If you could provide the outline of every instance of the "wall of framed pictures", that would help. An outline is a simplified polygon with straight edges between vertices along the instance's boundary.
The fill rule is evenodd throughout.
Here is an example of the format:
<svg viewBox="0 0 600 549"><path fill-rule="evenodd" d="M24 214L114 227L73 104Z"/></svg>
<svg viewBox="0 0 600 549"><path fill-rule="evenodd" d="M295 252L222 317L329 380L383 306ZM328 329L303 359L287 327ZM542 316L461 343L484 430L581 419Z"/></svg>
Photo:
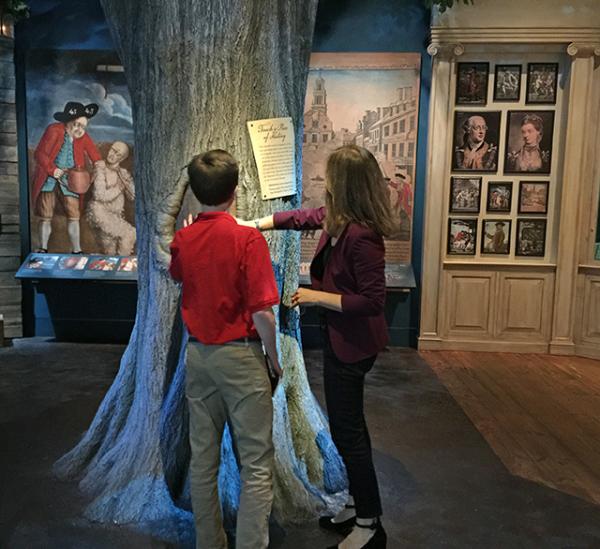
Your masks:
<svg viewBox="0 0 600 549"><path fill-rule="evenodd" d="M428 171L419 349L457 349L575 354L600 357L600 261L595 261L595 242L590 242L598 215L588 205L598 203L599 160L593 146L600 108L600 12L590 16L591 0L567 2L548 0L542 18L537 10L523 10L521 1L511 0L502 3L480 0L476 6L456 6L444 14L434 13L429 53L433 56L433 76L430 115L431 132L428 144Z"/></svg>
<svg viewBox="0 0 600 549"><path fill-rule="evenodd" d="M560 196L562 179L558 176L561 166L561 151L563 90L559 84L559 75L565 82L568 78L563 52L549 53L490 53L483 50L480 55L487 61L473 60L477 54L463 55L457 63L451 86L454 98L451 116L451 161L448 175L447 210L448 215L445 252L446 260L474 258L484 260L491 258L494 262L522 260L553 261L557 247L552 235L557 209L556 195Z"/></svg>

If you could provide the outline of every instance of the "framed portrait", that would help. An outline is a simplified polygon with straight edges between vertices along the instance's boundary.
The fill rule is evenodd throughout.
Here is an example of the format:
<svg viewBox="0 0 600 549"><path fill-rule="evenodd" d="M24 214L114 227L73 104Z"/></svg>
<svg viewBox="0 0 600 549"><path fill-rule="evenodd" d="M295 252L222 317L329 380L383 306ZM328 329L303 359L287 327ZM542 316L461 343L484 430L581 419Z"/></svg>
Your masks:
<svg viewBox="0 0 600 549"><path fill-rule="evenodd" d="M481 187L482 177L451 177L449 209L450 213L479 213L480 209L480 203Z"/></svg>
<svg viewBox="0 0 600 549"><path fill-rule="evenodd" d="M456 96L456 105L487 105L487 99L488 80L489 68L489 63L483 62L475 63L458 63L457 73Z"/></svg>
<svg viewBox="0 0 600 549"><path fill-rule="evenodd" d="M519 185L519 192L518 213L533 214L546 214L548 211L549 181L521 181Z"/></svg>
<svg viewBox="0 0 600 549"><path fill-rule="evenodd" d="M524 174L528 173L549 174L551 169L554 122L554 111L523 110L525 111L508 111L504 174L520 173Z"/></svg>
<svg viewBox="0 0 600 549"><path fill-rule="evenodd" d="M493 254L508 255L510 251L511 220L483 219L482 225L481 254Z"/></svg>
<svg viewBox="0 0 600 549"><path fill-rule="evenodd" d="M526 104L556 104L556 99L558 76L558 63L529 63L527 71L527 83Z"/></svg>
<svg viewBox="0 0 600 549"><path fill-rule="evenodd" d="M475 255L477 238L477 225L478 221L475 217L471 219L467 218L450 218L448 222L448 238L447 251L448 255Z"/></svg>
<svg viewBox="0 0 600 549"><path fill-rule="evenodd" d="M495 65L494 92L493 97L494 101L520 101L521 79L521 75L522 69L521 65L504 64L506 65Z"/></svg>
<svg viewBox="0 0 600 549"><path fill-rule="evenodd" d="M544 257L545 253L546 237L546 219L517 219L517 238L515 255L519 256L540 257Z"/></svg>
<svg viewBox="0 0 600 549"><path fill-rule="evenodd" d="M462 172L496 172L498 164L498 145L501 111L456 111L454 123L453 153L452 170Z"/></svg>
<svg viewBox="0 0 600 549"><path fill-rule="evenodd" d="M512 203L512 189L513 185L512 182L496 182L490 181L488 183L486 207L486 211L489 213L508 213L511 211Z"/></svg>

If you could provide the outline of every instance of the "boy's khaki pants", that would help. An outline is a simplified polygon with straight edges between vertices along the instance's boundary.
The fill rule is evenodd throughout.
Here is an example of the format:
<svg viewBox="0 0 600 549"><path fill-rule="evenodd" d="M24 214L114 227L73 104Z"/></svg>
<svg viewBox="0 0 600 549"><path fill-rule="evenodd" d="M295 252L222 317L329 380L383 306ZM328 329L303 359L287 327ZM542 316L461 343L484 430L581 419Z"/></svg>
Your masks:
<svg viewBox="0 0 600 549"><path fill-rule="evenodd" d="M217 483L221 444L225 423L229 422L240 463L242 484L236 531L236 549L262 549L268 546L268 521L272 504L272 473L274 466L274 455L272 439L272 426L273 410L270 386L259 341L233 342L222 345L207 345L191 340L187 349L186 372L186 393L190 414L190 438L191 452L190 475L192 504L195 520L197 549L227 549L227 544L222 519Z"/></svg>

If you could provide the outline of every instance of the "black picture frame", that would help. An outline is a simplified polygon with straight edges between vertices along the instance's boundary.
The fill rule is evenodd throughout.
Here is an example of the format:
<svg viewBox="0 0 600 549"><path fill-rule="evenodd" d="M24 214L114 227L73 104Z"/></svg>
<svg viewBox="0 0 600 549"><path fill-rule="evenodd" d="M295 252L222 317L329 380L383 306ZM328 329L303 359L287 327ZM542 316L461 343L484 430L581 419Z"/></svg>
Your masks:
<svg viewBox="0 0 600 549"><path fill-rule="evenodd" d="M452 171L459 173L497 173L498 169L498 146L502 111L455 111L454 119L452 156ZM478 165L466 167L467 161L465 153L466 149L466 142L470 139L468 127L471 119L480 118L484 119L485 132L482 145L485 149ZM474 125L481 126L481 122Z"/></svg>
<svg viewBox="0 0 600 549"><path fill-rule="evenodd" d="M518 64L495 64L494 84L493 101L504 102L520 102L521 90L522 65ZM503 94L499 92L499 87L502 83L500 82L499 73L501 71L512 71L513 76L516 69L517 73L517 89L510 94L504 94L507 96L500 96Z"/></svg>
<svg viewBox="0 0 600 549"><path fill-rule="evenodd" d="M549 175L551 171L555 110L509 110L507 114L504 166L504 174L532 174ZM533 163L531 153L526 153L524 149L526 144L524 130L528 134L537 135L539 151L537 155L539 159L539 165Z"/></svg>
<svg viewBox="0 0 600 549"><path fill-rule="evenodd" d="M481 254L490 255L510 255L512 225L512 220L508 219L482 219L481 238ZM496 228L493 236L497 235L497 225L501 224L508 227L507 233L504 241L505 245L502 250L496 251L486 248L486 240L493 240L487 237L488 234L487 229L487 224L493 224Z"/></svg>
<svg viewBox="0 0 600 549"><path fill-rule="evenodd" d="M483 106L487 105L488 86L489 74L489 62L459 62L457 65L456 88L456 105L476 105Z"/></svg>
<svg viewBox="0 0 600 549"><path fill-rule="evenodd" d="M520 181L519 184L518 211L519 214L534 215L542 214L543 215L548 213L549 193L549 181L532 181L529 180L525 181ZM537 210L524 208L523 204L524 194L524 188L528 185L534 185L539 186L545 189L543 209L539 209Z"/></svg>
<svg viewBox="0 0 600 549"><path fill-rule="evenodd" d="M450 184L449 209L449 213L472 214L478 214L480 211L481 196L482 180L481 176L477 177L452 176ZM457 195L461 193L461 191L468 191L467 181L476 187L476 204L468 206L461 206L456 203ZM468 192L466 192L464 197L461 200L469 201L471 197ZM456 188L462 185L463 183L463 188L459 190Z"/></svg>
<svg viewBox="0 0 600 549"><path fill-rule="evenodd" d="M448 221L447 246L447 255L472 256L476 255L477 245L477 234L478 218L449 218ZM452 232L453 223L464 226L465 234L469 236L468 241L464 244L458 244L455 237L458 236L458 231L454 236ZM462 241L467 239L461 239Z"/></svg>
<svg viewBox="0 0 600 549"><path fill-rule="evenodd" d="M526 104L552 105L556 104L558 80L558 63L541 63L528 63L527 68ZM542 74L534 74L536 71L545 73L545 79L550 78L550 83L544 82L541 78ZM546 89L550 87L549 91Z"/></svg>
<svg viewBox="0 0 600 549"><path fill-rule="evenodd" d="M513 182L511 181L506 182L502 181L489 181L487 186L486 205L486 213L510 213L512 209L513 187ZM503 188L508 189L508 205L504 206L491 206L495 200L492 195L496 188Z"/></svg>
<svg viewBox="0 0 600 549"><path fill-rule="evenodd" d="M519 218L517 221L515 255L522 257L544 257L546 249L546 238L547 220L538 218ZM527 231L526 238L524 238L525 231Z"/></svg>

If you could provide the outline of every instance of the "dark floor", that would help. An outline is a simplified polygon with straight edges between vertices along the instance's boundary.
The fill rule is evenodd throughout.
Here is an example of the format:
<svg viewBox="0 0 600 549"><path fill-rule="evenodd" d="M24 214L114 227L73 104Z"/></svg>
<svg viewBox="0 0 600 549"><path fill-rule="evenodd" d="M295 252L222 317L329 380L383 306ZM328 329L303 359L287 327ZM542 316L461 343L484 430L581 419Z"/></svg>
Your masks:
<svg viewBox="0 0 600 549"><path fill-rule="evenodd" d="M510 475L429 367L413 350L398 349L382 354L368 380L366 404L382 494L390 549L451 547L462 548L600 548L600 508L579 499ZM12 348L0 349L0 549L166 548L170 545L125 529L92 525L80 517L84 503L73 485L55 481L50 472L51 464L75 443L92 418L100 400L115 374L123 347L112 345L57 344L37 339L17 341ZM338 539L309 526L273 530L272 548L317 549L335 543ZM319 353L312 351L307 356L310 379L315 392L322 401Z"/></svg>

